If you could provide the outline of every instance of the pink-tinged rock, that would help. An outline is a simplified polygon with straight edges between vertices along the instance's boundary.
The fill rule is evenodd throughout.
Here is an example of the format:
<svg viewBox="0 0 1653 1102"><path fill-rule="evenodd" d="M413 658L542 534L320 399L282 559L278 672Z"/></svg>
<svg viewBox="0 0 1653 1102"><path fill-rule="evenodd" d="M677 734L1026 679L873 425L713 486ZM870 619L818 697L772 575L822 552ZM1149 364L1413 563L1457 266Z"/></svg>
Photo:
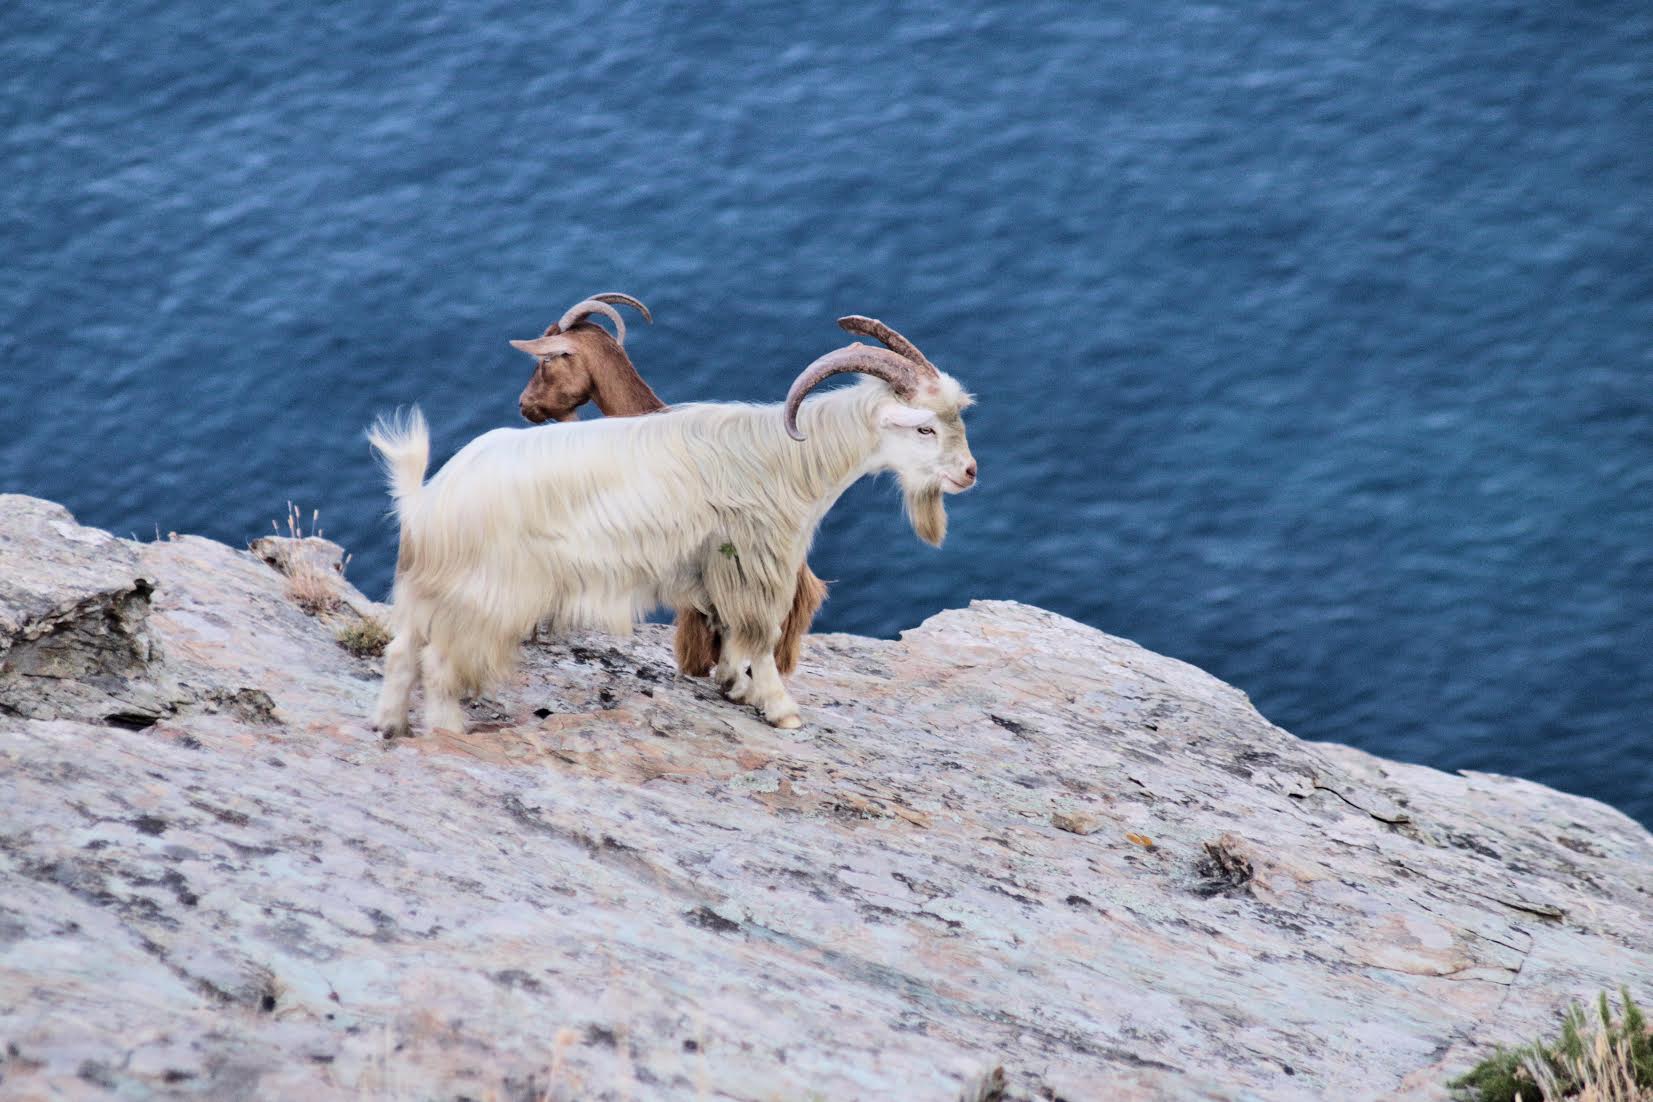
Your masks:
<svg viewBox="0 0 1653 1102"><path fill-rule="evenodd" d="M1431 1097L1490 1048L1548 1030L1566 1003L1624 983L1653 997L1653 837L1604 805L1505 777L1446 774L1292 737L1261 718L1240 692L1191 667L1037 609L993 601L941 614L894 642L830 635L812 638L793 684L808 726L783 733L672 670L667 629L525 646L521 673L471 709L468 733L385 743L365 726L378 668L338 647L337 628L376 608L342 581L336 610L318 619L294 607L284 575L258 556L192 537L139 546L79 527L57 506L13 496L0 505L0 583L0 656L31 654L28 676L0 677L0 1097L254 1097L981 1099L1002 1065L1006 1099ZM282 570L331 550L261 546Z"/></svg>

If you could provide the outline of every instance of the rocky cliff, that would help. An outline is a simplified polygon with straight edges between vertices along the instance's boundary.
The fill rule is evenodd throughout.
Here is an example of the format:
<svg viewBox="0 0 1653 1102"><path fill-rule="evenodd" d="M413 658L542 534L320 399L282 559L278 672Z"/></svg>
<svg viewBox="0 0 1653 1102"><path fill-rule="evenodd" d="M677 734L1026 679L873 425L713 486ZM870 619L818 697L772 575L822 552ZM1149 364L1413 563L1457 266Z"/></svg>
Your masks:
<svg viewBox="0 0 1653 1102"><path fill-rule="evenodd" d="M80 526L56 504L0 496L0 1095L250 1098L837 1099L1429 1098L1491 1046L1546 1030L1566 1002L1627 981L1647 995L1653 979L1653 837L1609 807L1504 776L1446 774L1296 738L1263 720L1243 694L1196 669L1038 609L992 601L939 615L895 641L814 636L794 685L807 726L781 733L673 671L665 629L526 646L521 676L471 708L472 731L385 744L365 726L378 668L339 646L336 631L374 608L336 573L336 551L320 541L261 541L256 554L190 536L140 545Z"/></svg>

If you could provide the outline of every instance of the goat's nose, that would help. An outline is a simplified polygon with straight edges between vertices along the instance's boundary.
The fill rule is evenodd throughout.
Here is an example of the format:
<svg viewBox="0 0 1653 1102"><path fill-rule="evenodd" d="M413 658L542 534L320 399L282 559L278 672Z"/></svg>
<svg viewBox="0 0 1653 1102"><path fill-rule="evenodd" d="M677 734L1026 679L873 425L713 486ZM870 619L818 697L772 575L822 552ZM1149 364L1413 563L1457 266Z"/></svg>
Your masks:
<svg viewBox="0 0 1653 1102"><path fill-rule="evenodd" d="M964 471L965 476L969 479L974 480L977 475L977 464L973 461L968 464Z"/></svg>

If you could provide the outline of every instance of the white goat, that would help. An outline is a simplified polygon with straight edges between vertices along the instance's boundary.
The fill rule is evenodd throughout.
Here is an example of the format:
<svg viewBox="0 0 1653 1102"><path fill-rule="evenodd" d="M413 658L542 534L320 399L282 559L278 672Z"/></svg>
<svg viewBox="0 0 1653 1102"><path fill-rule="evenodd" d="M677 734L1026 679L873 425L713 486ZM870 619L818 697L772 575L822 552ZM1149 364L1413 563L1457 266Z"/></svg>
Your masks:
<svg viewBox="0 0 1653 1102"><path fill-rule="evenodd" d="M509 672L521 640L543 619L560 629L593 628L625 633L640 615L661 604L699 607L717 624L725 642L714 676L732 700L755 706L777 727L798 727L802 720L776 669L773 650L815 527L832 503L860 476L886 470L898 475L916 534L938 545L946 532L942 494L968 490L977 476L960 413L971 401L958 382L938 370L907 340L874 319L850 317L839 324L882 341L894 352L857 343L821 357L796 379L783 406L708 404L679 406L651 416L488 432L464 447L427 484L428 433L421 414L375 424L368 437L385 463L402 531L384 684L373 722L387 737L408 734L408 706L414 684L423 680L427 727L463 731L459 694L479 691ZM875 377L803 402L810 390L832 375L850 371Z"/></svg>

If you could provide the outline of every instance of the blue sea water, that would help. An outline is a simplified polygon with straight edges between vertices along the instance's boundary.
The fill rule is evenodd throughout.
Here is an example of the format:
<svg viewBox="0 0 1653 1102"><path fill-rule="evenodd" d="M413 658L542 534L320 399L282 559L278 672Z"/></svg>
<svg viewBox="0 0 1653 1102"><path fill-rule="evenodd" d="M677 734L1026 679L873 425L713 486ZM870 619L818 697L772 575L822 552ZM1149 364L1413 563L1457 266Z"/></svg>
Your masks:
<svg viewBox="0 0 1653 1102"><path fill-rule="evenodd" d="M352 576L372 594L386 589L395 536L361 430L376 412L417 401L432 419L440 457L489 427L511 424L529 362L508 347L590 291L624 289L656 310L628 344L666 399L778 399L803 363L844 341L832 319L849 311L885 317L980 396L970 423L982 486L952 503L952 536L939 553L910 536L888 484L856 487L827 519L811 561L835 586L819 627L889 635L977 596L1032 601L1213 670L1290 731L1437 766L1510 772L1604 799L1653 824L1653 8L1645 3L1437 2L885 4L207 4L14 3L0 20L0 489L43 495L122 535L187 530L241 543L297 501L354 553Z"/></svg>

